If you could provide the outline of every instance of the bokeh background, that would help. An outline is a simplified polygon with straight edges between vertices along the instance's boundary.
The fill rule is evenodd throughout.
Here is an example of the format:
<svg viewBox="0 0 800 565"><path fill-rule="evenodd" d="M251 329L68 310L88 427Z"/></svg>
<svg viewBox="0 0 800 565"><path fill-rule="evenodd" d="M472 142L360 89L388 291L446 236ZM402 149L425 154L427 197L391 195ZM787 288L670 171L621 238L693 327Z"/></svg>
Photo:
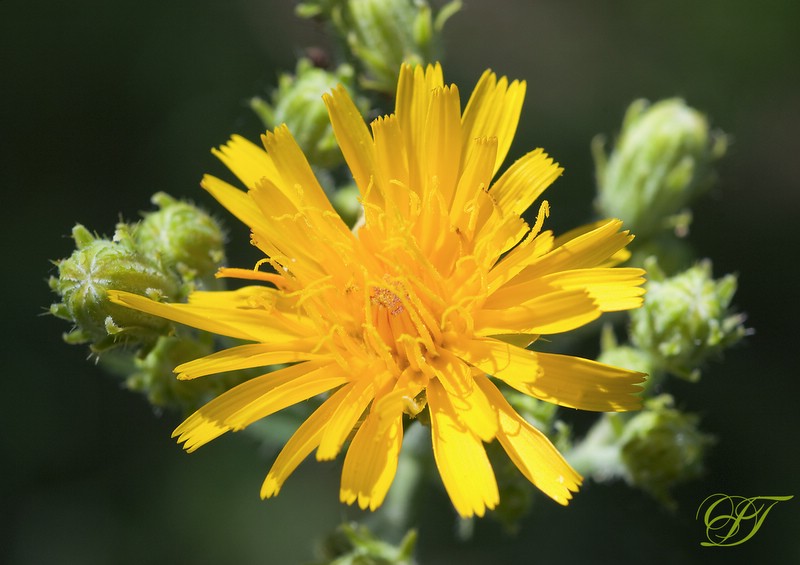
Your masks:
<svg viewBox="0 0 800 565"><path fill-rule="evenodd" d="M260 451L246 435L229 435L187 457L169 437L179 415L158 413L87 361L87 348L61 342L66 323L43 314L53 298L46 284L53 260L71 253L70 229L76 221L108 235L119 217L134 219L156 190L190 198L223 217L231 237L230 260L253 261L245 232L197 186L203 172L222 170L208 151L236 131L255 140L261 127L244 103L251 95L267 93L307 46L327 46L324 34L312 23L294 18L291 2L272 0L141 0L137 2L3 0L0 4L0 60L2 64L0 155L3 273L2 407L0 413L0 562L19 564L301 563L314 557L315 541L342 520L359 514L337 503L340 463L303 465L276 500L260 502L257 491L275 453ZM681 406L702 415L704 429L719 436L704 478L677 489L678 510L671 514L645 495L622 484L588 484L567 509L542 501L516 537L507 537L493 521L479 523L472 541L456 541L454 514L441 490L433 484L424 494L430 500L420 521L419 559L423 563L651 563L800 562L797 526L800 521L799 386L797 338L800 231L800 73L800 3L789 0L539 1L469 1L446 27L446 79L469 91L485 67L529 81L528 96L511 158L542 145L567 168L549 195L556 217L566 228L590 217L594 183L589 145L594 134L616 132L626 106L635 98L683 97L733 138L729 153L719 167L720 183L696 208L690 239L699 255L713 258L715 274L738 272L740 288L735 301L757 333L706 371L699 384L672 383ZM794 494L796 498L775 507L757 536L735 548L702 548L703 525L694 519L699 502L716 491L744 496Z"/></svg>

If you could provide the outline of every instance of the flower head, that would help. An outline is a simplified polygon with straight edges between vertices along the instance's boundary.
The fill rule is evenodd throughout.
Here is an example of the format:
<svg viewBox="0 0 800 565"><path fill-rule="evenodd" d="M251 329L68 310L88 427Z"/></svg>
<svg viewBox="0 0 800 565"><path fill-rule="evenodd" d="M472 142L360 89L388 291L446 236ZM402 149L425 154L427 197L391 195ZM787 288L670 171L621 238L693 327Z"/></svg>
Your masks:
<svg viewBox="0 0 800 565"><path fill-rule="evenodd" d="M557 238L541 228L550 208L544 201L531 227L520 216L563 171L540 149L527 154L491 183L507 153L518 122L526 85L485 72L462 113L458 87L444 85L440 65L413 68L406 64L399 75L395 113L372 121L370 131L345 90L339 87L325 96L334 132L360 192L366 218L355 234L336 215L289 131L283 126L261 137L266 151L237 136L215 153L249 189L245 192L209 175L202 185L252 230L252 242L266 254L271 271L225 268L219 274L262 283L227 292L194 292L186 304L165 304L127 293L112 293L114 301L192 326L251 342L176 367L179 378L189 379L220 372L285 363L292 364L241 384L200 408L174 432L190 452L228 431L235 431L277 411L320 394L329 395L284 446L262 485L262 497L276 495L291 472L315 449L318 460L335 458L352 435L343 466L340 499L373 510L382 503L395 474L406 418L429 410L434 458L453 505L462 516L482 515L499 503L497 484L483 444L497 440L525 477L555 501L565 505L582 481L547 438L514 411L497 386L500 381L526 394L567 407L601 411L637 410L642 374L571 356L535 352L524 347L543 335L571 331L608 312L639 307L643 270L610 266L632 238L614 219Z"/></svg>

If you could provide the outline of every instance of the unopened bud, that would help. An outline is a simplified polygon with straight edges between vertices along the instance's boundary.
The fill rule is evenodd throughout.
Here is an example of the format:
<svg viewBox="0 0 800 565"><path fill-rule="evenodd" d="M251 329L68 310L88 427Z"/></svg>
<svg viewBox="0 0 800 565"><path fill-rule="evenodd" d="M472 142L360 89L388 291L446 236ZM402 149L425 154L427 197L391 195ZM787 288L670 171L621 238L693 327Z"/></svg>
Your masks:
<svg viewBox="0 0 800 565"><path fill-rule="evenodd" d="M255 96L250 102L251 107L261 119L266 128L271 129L285 123L313 166L324 168L335 167L343 162L343 157L338 147L322 96L340 84L346 88L362 112L367 111L367 103L362 98L355 96L353 91L354 71L349 65L342 65L333 72L315 67L310 60L304 58L299 60L294 74L285 73L281 75L277 90L273 93L271 103Z"/></svg>
<svg viewBox="0 0 800 565"><path fill-rule="evenodd" d="M186 362L213 353L213 343L209 336L186 339L176 336L162 336L145 356L137 357L133 360L135 371L126 376L125 384L130 389L145 394L154 407L178 409L184 413L189 413L244 380L246 376L233 372L225 373L218 378L182 380L177 379L173 371L174 367Z"/></svg>
<svg viewBox="0 0 800 565"><path fill-rule="evenodd" d="M700 476L704 470L703 462L706 451L714 442L713 436L699 431L697 415L684 413L674 408L672 398L668 395L663 395L647 401L644 409L626 422L620 440L622 461L625 467L626 480L641 488L669 506L675 505L669 492L673 486Z"/></svg>
<svg viewBox="0 0 800 565"><path fill-rule="evenodd" d="M602 215L621 219L640 238L645 239L667 228L682 236L687 230L692 216L682 213L692 200L708 188L713 180L713 162L724 154L726 147L725 136L712 134L705 116L676 98L663 100L652 105L644 100L635 101L627 111L620 134L610 155L606 155L602 138L598 136L593 143L598 189L597 207Z"/></svg>
<svg viewBox="0 0 800 565"><path fill-rule="evenodd" d="M158 211L145 214L143 219L134 231L135 244L138 252L169 269L175 269L184 280L213 280L213 275L224 260L224 235L219 225L211 216L190 203L179 201L160 191L152 197L151 201L160 207Z"/></svg>
<svg viewBox="0 0 800 565"><path fill-rule="evenodd" d="M178 292L179 282L136 251L128 226L124 224L118 224L113 241L95 237L84 227L78 223L73 230L73 237L77 247L70 257L56 262L59 273L50 279L50 288L61 297L61 302L52 305L50 310L52 314L74 323L75 328L64 337L69 343L82 343L91 342L92 349L97 352L107 349L121 342L134 341L153 343L158 337L169 331L170 323L166 320L109 302L106 291L110 289L124 290L156 299L167 298L174 299Z"/></svg>
<svg viewBox="0 0 800 565"><path fill-rule="evenodd" d="M744 316L731 310L730 305L737 286L735 275L727 275L718 280L713 279L711 263L706 260L672 277L666 278L653 260L646 266L650 278L646 286L647 292L644 304L641 308L631 311L631 339L634 345L652 355L657 365L678 376L692 380L699 378L699 368L710 358L718 355L726 348L736 343L749 332L744 325Z"/></svg>
<svg viewBox="0 0 800 565"><path fill-rule="evenodd" d="M440 35L446 21L461 8L461 0L454 0L442 6L435 16L427 0L307 0L298 6L298 14L305 17L321 17L331 20L337 32L344 38L363 71L360 80L364 87L391 95L395 92L397 77L403 63L418 64L432 63L437 59L440 46Z"/></svg>

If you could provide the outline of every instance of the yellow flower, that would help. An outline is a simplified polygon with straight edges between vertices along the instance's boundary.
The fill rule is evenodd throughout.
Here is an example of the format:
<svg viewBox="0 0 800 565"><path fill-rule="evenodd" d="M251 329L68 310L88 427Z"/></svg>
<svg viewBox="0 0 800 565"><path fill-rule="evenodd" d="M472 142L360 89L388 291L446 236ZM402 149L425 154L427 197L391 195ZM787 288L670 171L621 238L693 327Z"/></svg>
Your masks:
<svg viewBox="0 0 800 565"><path fill-rule="evenodd" d="M366 220L353 234L335 213L296 142L284 126L261 137L266 151L237 136L215 153L249 189L246 193L210 175L203 178L203 187L252 230L252 243L266 254L271 271L225 268L219 275L267 283L224 292L194 292L186 304L164 304L124 292L110 292L115 302L208 331L251 342L176 367L179 379L191 379L215 373L286 363L292 365L247 381L208 403L179 426L174 433L190 452L228 431L236 431L282 409L323 393L330 395L285 444L262 485L261 497L275 496L294 469L315 449L317 460L334 459L352 435L343 464L340 499L373 510L382 503L395 474L403 436L404 417L429 409L434 457L447 492L460 516L482 515L499 503L498 487L483 444L497 439L524 476L558 503L566 504L582 481L545 436L516 413L497 388L497 380L530 395L562 406L597 411L620 411L640 408L639 387L644 375L575 357L526 350L540 335L570 331L599 317L601 313L639 307L643 270L611 267L632 238L614 219L557 238L541 228L550 208L544 201L532 228L520 216L563 171L539 149L527 154L491 183L511 144L523 103L525 84L484 72L462 115L458 88L444 85L440 65L401 69L394 114L373 120L370 131L343 87L325 96L335 134L361 194Z"/></svg>

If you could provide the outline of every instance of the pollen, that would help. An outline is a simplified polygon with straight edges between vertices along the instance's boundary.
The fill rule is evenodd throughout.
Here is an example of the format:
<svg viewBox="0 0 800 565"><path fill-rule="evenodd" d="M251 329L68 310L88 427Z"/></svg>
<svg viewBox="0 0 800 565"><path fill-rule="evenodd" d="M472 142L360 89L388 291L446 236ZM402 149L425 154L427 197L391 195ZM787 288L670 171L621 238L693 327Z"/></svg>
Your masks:
<svg viewBox="0 0 800 565"><path fill-rule="evenodd" d="M402 302L398 296L392 291L385 288L373 288L370 297L372 304L385 308L387 312L393 316L401 314L404 310Z"/></svg>

